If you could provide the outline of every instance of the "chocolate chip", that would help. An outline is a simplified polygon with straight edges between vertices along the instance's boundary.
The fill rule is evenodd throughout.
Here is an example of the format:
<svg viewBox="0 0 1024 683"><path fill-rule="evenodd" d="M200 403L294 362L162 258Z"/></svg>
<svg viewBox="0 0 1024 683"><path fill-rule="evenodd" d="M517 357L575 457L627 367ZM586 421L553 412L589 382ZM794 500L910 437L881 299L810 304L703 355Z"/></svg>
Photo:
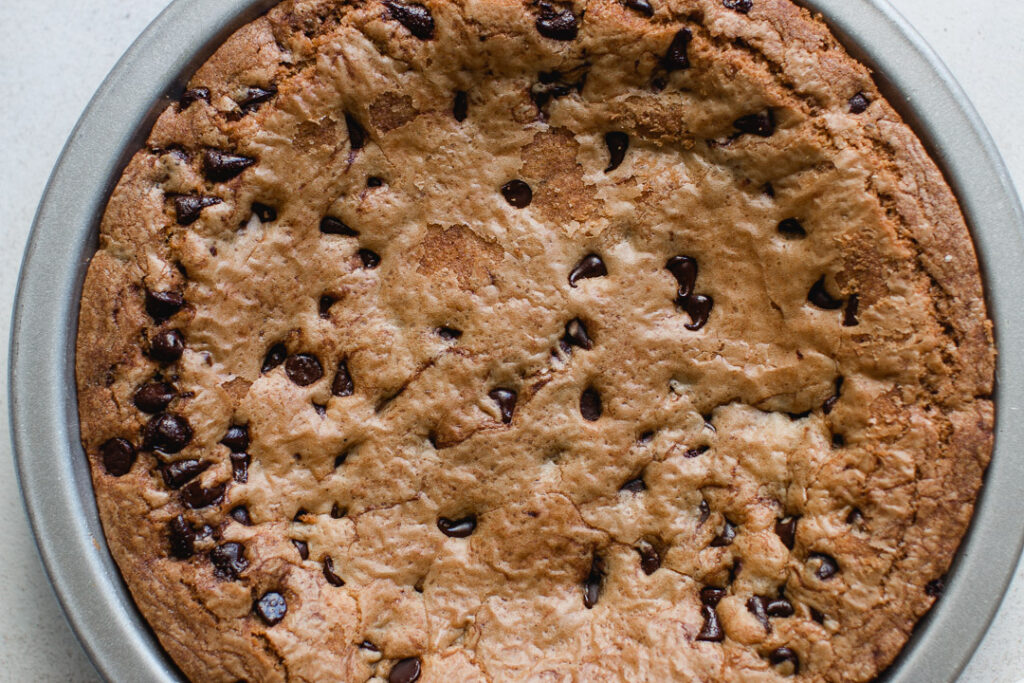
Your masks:
<svg viewBox="0 0 1024 683"><path fill-rule="evenodd" d="M665 54L661 60L661 64L665 70L671 71L688 69L691 65L688 54L688 49L693 37L691 30L687 28L683 28L676 32Z"/></svg>
<svg viewBox="0 0 1024 683"><path fill-rule="evenodd" d="M772 665L777 667L783 665L789 670L786 675L796 675L799 671L799 660L797 655L790 647L780 647L771 652L769 659Z"/></svg>
<svg viewBox="0 0 1024 683"><path fill-rule="evenodd" d="M288 357L285 363L285 371L290 380L296 385L304 387L312 384L320 379L323 375L323 369L317 357L311 354L303 353L299 353Z"/></svg>
<svg viewBox="0 0 1024 683"><path fill-rule="evenodd" d="M325 418L327 414L327 408L325 404L321 404L314 401L312 404L315 411L320 418Z"/></svg>
<svg viewBox="0 0 1024 683"><path fill-rule="evenodd" d="M725 519L722 531L711 541L710 546L713 547L724 547L732 544L736 536L736 526L727 519Z"/></svg>
<svg viewBox="0 0 1024 683"><path fill-rule="evenodd" d="M809 291L807 299L810 303L819 308L827 310L835 310L842 307L842 301L834 298L827 292L824 275L819 280L814 283Z"/></svg>
<svg viewBox="0 0 1024 683"><path fill-rule="evenodd" d="M650 17L654 15L654 10L650 3L646 0L624 0L624 5L628 8L633 10L645 16Z"/></svg>
<svg viewBox="0 0 1024 683"><path fill-rule="evenodd" d="M591 387L582 392L579 405L580 413L585 420L593 422L598 420L602 414L602 402L601 397L598 391Z"/></svg>
<svg viewBox="0 0 1024 683"><path fill-rule="evenodd" d="M724 639L724 632L719 622L715 608L705 604L701 609L701 613L704 621L701 629L696 638L698 641L717 642L722 642Z"/></svg>
<svg viewBox="0 0 1024 683"><path fill-rule="evenodd" d="M449 327L439 327L436 331L441 338L447 341L453 341L461 338L463 332L457 329Z"/></svg>
<svg viewBox="0 0 1024 683"><path fill-rule="evenodd" d="M194 553L195 533L191 525L185 520L184 516L179 514L168 523L168 534L170 546L170 552L172 556L178 559L189 559Z"/></svg>
<svg viewBox="0 0 1024 683"><path fill-rule="evenodd" d="M455 538L465 538L471 535L474 531L477 524L477 520L475 515L470 515L454 520L444 517L440 517L437 522L437 526L440 531L447 536Z"/></svg>
<svg viewBox="0 0 1024 683"><path fill-rule="evenodd" d="M774 198L776 194L773 184L771 182L767 182L761 187L762 191L766 196Z"/></svg>
<svg viewBox="0 0 1024 683"><path fill-rule="evenodd" d="M777 598L767 602L766 611L769 617L786 618L793 616L795 611L790 601L784 598Z"/></svg>
<svg viewBox="0 0 1024 683"><path fill-rule="evenodd" d="M352 396L354 392L354 384L347 366L347 359L342 359L339 363L332 385L331 392L333 396L342 397Z"/></svg>
<svg viewBox="0 0 1024 683"><path fill-rule="evenodd" d="M207 149L204 154L203 161L203 168L205 176L212 182L224 182L234 178L239 175L247 168L255 164L256 159L216 149Z"/></svg>
<svg viewBox="0 0 1024 683"><path fill-rule="evenodd" d="M247 425L231 425L220 442L229 448L232 452L237 453L247 451L250 444L248 429Z"/></svg>
<svg viewBox="0 0 1024 683"><path fill-rule="evenodd" d="M184 338L181 332L175 329L156 333L150 340L150 345L149 356L153 359L163 363L173 363L180 359L183 354L185 346Z"/></svg>
<svg viewBox="0 0 1024 683"><path fill-rule="evenodd" d="M342 578L337 575L334 570L334 565L333 558L327 554L323 559L323 574L327 582L331 585L337 587L341 587L345 585L345 583Z"/></svg>
<svg viewBox="0 0 1024 683"><path fill-rule="evenodd" d="M552 5L542 0L539 4L540 14L535 23L537 31L543 36L554 40L569 41L577 37L579 28L577 18L571 9L556 10Z"/></svg>
<svg viewBox="0 0 1024 683"><path fill-rule="evenodd" d="M583 598L584 606L588 609L592 609L597 603L599 599L604 576L604 562L602 558L595 554L592 558L591 568L583 585Z"/></svg>
<svg viewBox="0 0 1024 683"><path fill-rule="evenodd" d="M222 203L221 198L210 196L202 196L187 194L182 195L175 195L173 199L177 224L184 226L190 225L200 218L202 209Z"/></svg>
<svg viewBox="0 0 1024 683"><path fill-rule="evenodd" d="M626 482L620 489L620 491L624 491L630 493L638 494L646 490L647 486L642 477L638 477Z"/></svg>
<svg viewBox="0 0 1024 683"><path fill-rule="evenodd" d="M136 459L136 451L133 445L126 439L115 437L103 443L100 447L100 458L107 473L115 477L119 477L129 473Z"/></svg>
<svg viewBox="0 0 1024 683"><path fill-rule="evenodd" d="M189 422L183 417L169 413L161 413L150 419L144 430L143 448L147 450L155 449L167 454L177 453L187 446L192 439L193 433Z"/></svg>
<svg viewBox="0 0 1024 683"><path fill-rule="evenodd" d="M851 294L847 301L843 321L843 326L847 327L851 327L859 325L858 315L859 307L859 296L856 294Z"/></svg>
<svg viewBox="0 0 1024 683"><path fill-rule="evenodd" d="M701 589L700 594L700 600L703 605L713 607L717 606L721 599L725 597L727 593L726 589L710 586L706 586Z"/></svg>
<svg viewBox="0 0 1024 683"><path fill-rule="evenodd" d="M336 519L340 519L346 516L348 510L335 502L332 506L330 513L331 518Z"/></svg>
<svg viewBox="0 0 1024 683"><path fill-rule="evenodd" d="M230 517L243 526L252 526L251 516L246 505L240 505L231 509L229 513Z"/></svg>
<svg viewBox="0 0 1024 683"><path fill-rule="evenodd" d="M490 391L488 395L499 407L502 422L505 424L511 423L517 400L517 393L513 390L501 388L497 388Z"/></svg>
<svg viewBox="0 0 1024 683"><path fill-rule="evenodd" d="M377 268L380 264L381 258L377 253L368 249L360 249L358 255L364 268L371 269Z"/></svg>
<svg viewBox="0 0 1024 683"><path fill-rule="evenodd" d="M421 672L421 663L419 658L412 657L397 661L390 671L388 677L388 683L414 683L420 678Z"/></svg>
<svg viewBox="0 0 1024 683"><path fill-rule="evenodd" d="M359 644L359 648L368 650L374 652L380 652L379 648L371 642L366 639Z"/></svg>
<svg viewBox="0 0 1024 683"><path fill-rule="evenodd" d="M240 574L247 568L249 564L244 555L245 548L242 544L235 542L228 542L211 549L209 557L214 567L214 575L223 580L237 580Z"/></svg>
<svg viewBox="0 0 1024 683"><path fill-rule="evenodd" d="M650 543L646 541L640 541L637 546L636 550L640 556L640 565L643 572L647 575L651 575L661 567L661 558L656 548Z"/></svg>
<svg viewBox="0 0 1024 683"><path fill-rule="evenodd" d="M401 3L394 0L384 0L384 4L388 8L391 18L397 21L410 31L412 35L422 40L428 40L434 38L435 26L433 18L428 9L422 5Z"/></svg>
<svg viewBox="0 0 1024 683"><path fill-rule="evenodd" d="M841 434L832 434L832 446L835 448L842 448L845 444L845 437Z"/></svg>
<svg viewBox="0 0 1024 683"><path fill-rule="evenodd" d="M713 297L697 294L690 296L677 298L675 303L687 313L692 322L683 324L685 328L692 331L697 331L706 325L714 305Z"/></svg>
<svg viewBox="0 0 1024 683"><path fill-rule="evenodd" d="M346 126L349 138L350 148L353 152L362 149L366 144L368 137L366 130L362 126L351 114L347 113L345 115Z"/></svg>
<svg viewBox="0 0 1024 683"><path fill-rule="evenodd" d="M575 318L566 323L563 341L568 346L573 346L588 350L593 348L593 343L589 336L585 325L580 318Z"/></svg>
<svg viewBox="0 0 1024 683"><path fill-rule="evenodd" d="M371 188L375 188L383 186L385 181L381 178L376 176L371 176L367 178L367 187Z"/></svg>
<svg viewBox="0 0 1024 683"><path fill-rule="evenodd" d="M192 482L180 490L180 497L184 505L191 509L198 509L211 506L220 502L223 498L227 486L226 482L209 488L204 488L199 480Z"/></svg>
<svg viewBox="0 0 1024 683"><path fill-rule="evenodd" d="M258 616L269 626L273 626L281 622L284 618L287 612L287 604L285 598L279 593L275 591L271 591L264 594L254 605L254 609Z"/></svg>
<svg viewBox="0 0 1024 683"><path fill-rule="evenodd" d="M931 580L927 583L924 590L928 596L935 598L939 598L944 592L946 585L945 578L943 577Z"/></svg>
<svg viewBox="0 0 1024 683"><path fill-rule="evenodd" d="M734 121L733 126L740 134L749 134L766 138L772 136L775 130L775 123L773 111L769 109L759 113L745 116Z"/></svg>
<svg viewBox="0 0 1024 683"><path fill-rule="evenodd" d="M251 207L252 213L255 214L261 223L267 223L275 221L277 218L277 213L276 209L268 205L258 202L254 202Z"/></svg>
<svg viewBox="0 0 1024 683"><path fill-rule="evenodd" d="M330 308L337 302L337 298L327 294L325 294L320 297L318 304L318 308L319 316L324 319L330 319Z"/></svg>
<svg viewBox="0 0 1024 683"><path fill-rule="evenodd" d="M830 414L840 397L842 388L844 383L844 377L840 376L836 378L834 394L823 402L822 410L825 415Z"/></svg>
<svg viewBox="0 0 1024 683"><path fill-rule="evenodd" d="M296 549L299 555L301 560L307 560L309 556L309 550L307 542L295 539L292 539L292 543Z"/></svg>
<svg viewBox="0 0 1024 683"><path fill-rule="evenodd" d="M853 114L862 114L867 110L871 102L863 92L859 92L849 99L849 111Z"/></svg>
<svg viewBox="0 0 1024 683"><path fill-rule="evenodd" d="M771 633L772 629L766 610L766 600L760 596L753 596L747 600L746 606L749 612L759 621L766 632Z"/></svg>
<svg viewBox="0 0 1024 683"><path fill-rule="evenodd" d="M165 483L169 488L178 489L210 467L212 463L208 461L202 461L194 459L188 459L170 463L162 468L162 475Z"/></svg>
<svg viewBox="0 0 1024 683"><path fill-rule="evenodd" d="M678 297L690 297L694 292L698 271L697 261L693 257L679 255L669 259L665 267L670 271L677 281L678 285Z"/></svg>
<svg viewBox="0 0 1024 683"><path fill-rule="evenodd" d="M328 216L322 219L320 223L320 231L325 234L349 236L354 237L360 235L357 231L351 228L339 219Z"/></svg>
<svg viewBox="0 0 1024 683"><path fill-rule="evenodd" d="M809 607L809 612L812 619L819 624L824 624L825 620L825 615L813 607Z"/></svg>
<svg viewBox="0 0 1024 683"><path fill-rule="evenodd" d="M248 475L248 468L252 458L246 453L231 453L229 457L232 467L232 477L235 482L242 484L247 483Z"/></svg>
<svg viewBox="0 0 1024 683"><path fill-rule="evenodd" d="M610 132L605 134L605 142L609 152L609 164L603 172L608 173L619 167L624 159L627 150L629 145L629 138L627 134L622 132Z"/></svg>
<svg viewBox="0 0 1024 683"><path fill-rule="evenodd" d="M532 190L528 184L521 180L515 179L508 182L501 187L501 192L507 202L512 206L519 209L529 206L532 201Z"/></svg>
<svg viewBox="0 0 1024 683"><path fill-rule="evenodd" d="M698 518L698 526L699 526L706 522L710 515L710 509L709 505L705 499L702 499L699 505L698 509L699 513Z"/></svg>
<svg viewBox="0 0 1024 683"><path fill-rule="evenodd" d="M178 394L172 385L162 382L150 382L139 387L133 397L133 402L138 409L146 413L155 414L163 411Z"/></svg>
<svg viewBox="0 0 1024 683"><path fill-rule="evenodd" d="M270 99L277 94L277 89L272 85L265 89L260 87L252 86L247 89L246 93L242 99L238 101L240 108L245 112L251 112L258 108L259 105Z"/></svg>
<svg viewBox="0 0 1024 683"><path fill-rule="evenodd" d="M464 91L456 91L453 106L453 115L457 122L462 122L468 117L468 94Z"/></svg>
<svg viewBox="0 0 1024 683"><path fill-rule="evenodd" d="M779 223L777 228L779 233L787 237L796 238L801 238L806 237L807 233L801 223L796 218L788 218L783 220Z"/></svg>
<svg viewBox="0 0 1024 683"><path fill-rule="evenodd" d="M202 87L185 90L179 99L180 109L182 111L188 108L193 103L200 100L208 102L210 101L210 92L208 88Z"/></svg>
<svg viewBox="0 0 1024 683"><path fill-rule="evenodd" d="M709 450L711 447L704 445L698 447L686 450L683 454L685 458L693 458L698 457Z"/></svg>
<svg viewBox="0 0 1024 683"><path fill-rule="evenodd" d="M580 280L605 276L609 273L601 257L592 253L587 255L574 267L569 276L568 280L571 287L576 287L576 283Z"/></svg>
<svg viewBox="0 0 1024 683"><path fill-rule="evenodd" d="M261 374L266 374L283 363L287 356L287 349L284 344L279 343L274 345L268 350L261 367Z"/></svg>
<svg viewBox="0 0 1024 683"><path fill-rule="evenodd" d="M749 13L753 6L753 0L723 0L723 3L726 8L745 14Z"/></svg>
<svg viewBox="0 0 1024 683"><path fill-rule="evenodd" d="M828 555L820 553L811 553L808 559L819 563L817 568L814 573L819 580L827 580L833 577L839 572L839 568L838 564L834 558Z"/></svg>
<svg viewBox="0 0 1024 683"><path fill-rule="evenodd" d="M335 457L333 465L335 469L336 469L345 463L349 454L348 451L345 451Z"/></svg>
<svg viewBox="0 0 1024 683"><path fill-rule="evenodd" d="M777 521L774 529L776 534L787 548L792 550L795 544L797 524L799 518L794 516L789 516Z"/></svg>
<svg viewBox="0 0 1024 683"><path fill-rule="evenodd" d="M305 517L309 514L308 511L300 507L296 512L293 517L293 522L302 523L307 523Z"/></svg>

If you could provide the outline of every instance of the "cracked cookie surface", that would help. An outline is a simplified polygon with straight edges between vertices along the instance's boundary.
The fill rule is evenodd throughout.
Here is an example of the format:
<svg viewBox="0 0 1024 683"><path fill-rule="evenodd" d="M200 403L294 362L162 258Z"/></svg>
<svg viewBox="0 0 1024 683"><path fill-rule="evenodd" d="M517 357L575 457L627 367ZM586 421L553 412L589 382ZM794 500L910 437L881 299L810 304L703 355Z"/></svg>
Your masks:
<svg viewBox="0 0 1024 683"><path fill-rule="evenodd" d="M83 291L77 351L80 422L108 543L144 616L187 677L205 681L775 681L867 681L889 665L935 599L970 518L991 450L994 347L974 250L956 200L920 143L822 23L787 0L597 0L585 3L287 0L236 32L193 76L182 98L163 112L111 195Z"/></svg>

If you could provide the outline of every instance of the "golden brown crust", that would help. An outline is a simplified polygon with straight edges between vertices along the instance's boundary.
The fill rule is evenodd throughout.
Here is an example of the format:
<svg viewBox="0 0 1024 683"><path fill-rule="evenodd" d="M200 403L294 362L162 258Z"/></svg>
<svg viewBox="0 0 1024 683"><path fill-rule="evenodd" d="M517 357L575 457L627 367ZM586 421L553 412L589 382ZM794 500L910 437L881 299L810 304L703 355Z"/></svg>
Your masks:
<svg viewBox="0 0 1024 683"><path fill-rule="evenodd" d="M868 681L889 665L935 597L968 523L992 448L994 347L973 245L955 198L919 141L820 22L787 0L755 0L747 14L716 0L668 0L646 13L611 0L560 6L583 18L572 41L544 37L536 24L547 9L513 0L428 1L434 37L381 3L288 0L232 35L189 83L210 95L166 109L111 196L81 300L77 365L82 432L108 542L138 605L175 661L194 681L386 680L398 660L417 658L424 680L775 680L793 672L806 681ZM132 401L138 387L153 380L174 385L168 413L186 418L193 434L177 454L143 443L149 416ZM129 472L112 474L100 451L111 438L125 438L140 451ZM694 295L675 304L678 285L665 262L686 255L699 264ZM246 476L221 441L232 424L249 426ZM182 292L185 306L167 317L146 310L146 292ZM203 168L209 149L253 159L236 174ZM282 594L288 614L272 626L253 606L268 591ZM569 274L587 254L600 254L608 274L569 284ZM160 362L158 336L172 329L185 337L181 360ZM323 377L296 383L294 356L315 354ZM500 188L518 178L533 190L529 206L517 209ZM606 132L628 134L626 157L610 171ZM439 519L477 519L468 538L442 534ZM188 484L168 472L171 462L205 462ZM179 195L213 198L191 216L174 207ZM591 345L563 340L572 319L583 320ZM664 57L685 28L687 66ZM696 295L714 299L706 325L696 326ZM318 228L327 215L359 234L327 234ZM764 138L740 118L772 114ZM600 394L601 417L587 420L589 389ZM495 390L515 391L514 409L505 416ZM262 369L276 344L293 360ZM721 627L721 642L707 637L709 611ZM241 562L226 562L225 545L241 544ZM466 93L468 116L454 116L459 91ZM725 589L715 606L700 592L709 587Z"/></svg>

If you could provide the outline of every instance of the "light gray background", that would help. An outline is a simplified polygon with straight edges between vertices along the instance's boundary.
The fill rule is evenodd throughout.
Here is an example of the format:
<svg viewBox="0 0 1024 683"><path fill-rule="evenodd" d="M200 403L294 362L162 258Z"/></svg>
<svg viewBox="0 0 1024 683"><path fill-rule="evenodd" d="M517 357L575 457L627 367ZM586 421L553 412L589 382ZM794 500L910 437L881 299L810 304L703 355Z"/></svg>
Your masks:
<svg viewBox="0 0 1024 683"><path fill-rule="evenodd" d="M49 174L70 131L91 96L115 61L169 0L0 0L0 129L0 433L0 681L95 681L99 679L64 621L35 550L18 491L10 451L6 398L8 337L13 296L22 252L33 215ZM1024 24L1024 1L1010 0L890 0L938 52L970 96L992 134L1019 188L1024 188L1024 42L1020 37ZM963 683L1017 683L1024 680L1024 562L991 629L962 677Z"/></svg>

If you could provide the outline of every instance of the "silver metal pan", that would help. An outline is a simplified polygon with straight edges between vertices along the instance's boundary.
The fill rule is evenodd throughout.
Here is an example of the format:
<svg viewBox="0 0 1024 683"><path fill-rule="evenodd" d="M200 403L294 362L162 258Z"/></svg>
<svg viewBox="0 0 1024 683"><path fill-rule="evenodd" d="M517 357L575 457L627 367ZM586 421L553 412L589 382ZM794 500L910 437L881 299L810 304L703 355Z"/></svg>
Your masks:
<svg viewBox="0 0 1024 683"><path fill-rule="evenodd" d="M275 0L176 0L149 26L108 76L78 123L54 171L39 208L25 256L14 312L10 364L10 412L16 459L25 502L44 564L69 622L100 673L112 681L166 682L183 680L137 611L107 549L96 509L86 460L79 442L73 361L79 297L87 263L95 248L98 220L114 182L161 110L198 65L235 29L275 4ZM875 69L882 91L923 139L959 197L978 247L1000 351L996 391L997 427L995 454L972 526L949 577L948 589L886 676L892 682L954 681L984 634L1013 573L1024 539L1024 458L1017 451L1024 442L1024 276L1024 217L1008 174L980 120L951 76L924 42L884 0L802 0L811 9L821 14L854 55Z"/></svg>

